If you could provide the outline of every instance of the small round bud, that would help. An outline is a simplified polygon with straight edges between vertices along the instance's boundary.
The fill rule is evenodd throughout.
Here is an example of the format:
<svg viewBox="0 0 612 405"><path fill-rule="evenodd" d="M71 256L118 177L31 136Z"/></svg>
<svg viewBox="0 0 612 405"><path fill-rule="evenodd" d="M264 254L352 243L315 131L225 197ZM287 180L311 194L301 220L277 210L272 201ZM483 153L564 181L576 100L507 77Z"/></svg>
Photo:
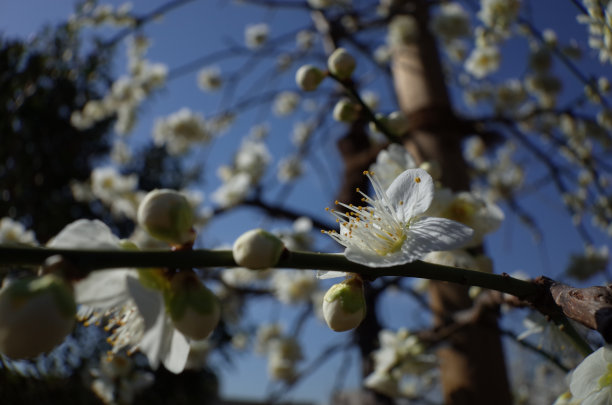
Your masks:
<svg viewBox="0 0 612 405"><path fill-rule="evenodd" d="M299 68L296 73L296 83L302 90L307 91L313 91L317 89L319 85L325 77L325 73L318 68L314 66L310 65L304 65Z"/></svg>
<svg viewBox="0 0 612 405"><path fill-rule="evenodd" d="M351 75L355 69L356 65L355 59L343 48L338 48L329 56L328 61L328 67L330 72L341 80L348 79Z"/></svg>
<svg viewBox="0 0 612 405"><path fill-rule="evenodd" d="M362 281L357 278L350 278L340 283L333 285L326 293L323 300L323 314L326 322L331 329L338 332L346 331L356 328L361 323L365 316L366 312L366 307Z"/></svg>
<svg viewBox="0 0 612 405"><path fill-rule="evenodd" d="M173 245L181 245L192 243L195 239L195 231L193 230L194 216L192 206L184 195L176 191L167 189L160 189L149 192L144 198L139 207L137 217L139 225L147 231L152 236Z"/></svg>
<svg viewBox="0 0 612 405"><path fill-rule="evenodd" d="M359 116L360 110L360 106L352 102L351 100L345 98L338 101L335 106L333 110L333 116L335 120L342 122L351 122L356 120Z"/></svg>
<svg viewBox="0 0 612 405"><path fill-rule="evenodd" d="M282 241L276 236L262 229L255 229L243 233L234 243L232 251L234 259L238 265L255 270L270 268L277 264L285 247Z"/></svg>
<svg viewBox="0 0 612 405"><path fill-rule="evenodd" d="M75 324L76 306L72 289L62 278L52 274L48 274L39 278L21 279L6 283L0 290L0 353L15 359L32 358L49 351L61 343L72 330Z"/></svg>
<svg viewBox="0 0 612 405"><path fill-rule="evenodd" d="M403 112L399 111L395 111L386 116L385 124L389 131L393 134L399 136L404 135L408 131L409 127L409 121L407 116Z"/></svg>
<svg viewBox="0 0 612 405"><path fill-rule="evenodd" d="M167 311L171 318L176 329L190 339L199 340L204 339L209 336L218 324L220 317L220 307L217 297L192 273L181 272L175 275L172 279L170 285L170 289L165 292L164 297Z"/></svg>

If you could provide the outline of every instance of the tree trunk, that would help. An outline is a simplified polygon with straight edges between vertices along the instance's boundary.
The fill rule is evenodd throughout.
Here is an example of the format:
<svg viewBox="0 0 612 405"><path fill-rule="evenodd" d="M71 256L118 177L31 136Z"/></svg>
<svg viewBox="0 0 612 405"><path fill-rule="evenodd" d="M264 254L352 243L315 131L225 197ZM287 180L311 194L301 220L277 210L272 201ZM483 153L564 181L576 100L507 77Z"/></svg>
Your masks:
<svg viewBox="0 0 612 405"><path fill-rule="evenodd" d="M461 152L461 139L464 134L460 133L450 102L435 40L428 30L428 12L425 2L421 0L408 0L405 5L410 5L419 23L420 35L416 43L398 47L393 51L392 70L399 106L408 116L413 128L404 144L418 162L435 161L440 165L442 172L442 183L454 190L469 190L469 178L466 165ZM438 352L441 368L441 378L445 403L449 405L488 405L492 404L510 405L512 401L500 337L498 331L496 314L490 313L482 317L479 321L456 332ZM430 288L430 301L436 325L445 324L454 312L471 307L472 302L468 295L468 287L433 281Z"/></svg>

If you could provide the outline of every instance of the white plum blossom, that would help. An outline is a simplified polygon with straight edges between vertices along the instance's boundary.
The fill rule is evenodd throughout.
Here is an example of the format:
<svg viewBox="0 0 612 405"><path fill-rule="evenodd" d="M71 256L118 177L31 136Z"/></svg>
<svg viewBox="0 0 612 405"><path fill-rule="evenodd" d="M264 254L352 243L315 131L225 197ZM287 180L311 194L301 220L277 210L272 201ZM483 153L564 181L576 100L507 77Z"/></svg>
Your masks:
<svg viewBox="0 0 612 405"><path fill-rule="evenodd" d="M370 171L376 173L376 176L384 189L387 189L394 180L403 172L408 169L416 168L416 164L412 156L405 148L398 144L392 143L385 149L380 151L377 156L376 160L377 161L370 166Z"/></svg>
<svg viewBox="0 0 612 405"><path fill-rule="evenodd" d="M473 229L474 233L472 239L463 247L475 246L481 243L485 234L492 232L498 229L504 219L503 211L493 202L469 192L463 192L453 193L450 189L444 188L436 190L434 199L432 204L426 213L428 215L446 218L462 223Z"/></svg>
<svg viewBox="0 0 612 405"><path fill-rule="evenodd" d="M501 54L498 47L494 45L483 45L474 48L465 62L465 69L475 77L481 79L490 74L498 70L501 62Z"/></svg>
<svg viewBox="0 0 612 405"><path fill-rule="evenodd" d="M250 174L251 179L254 183L258 181L265 171L271 159L270 153L265 143L260 140L251 139L247 137L243 141L234 159L234 166L237 171Z"/></svg>
<svg viewBox="0 0 612 405"><path fill-rule="evenodd" d="M281 239L289 251L302 250L309 250L314 238L310 234L313 227L312 220L307 217L300 217L294 221L290 230L286 230L274 231Z"/></svg>
<svg viewBox="0 0 612 405"><path fill-rule="evenodd" d="M502 34L507 34L512 24L516 19L520 10L521 2L520 0L481 0L480 3L481 8L478 14L478 18L488 27Z"/></svg>
<svg viewBox="0 0 612 405"><path fill-rule="evenodd" d="M203 68L199 71L197 79L199 88L204 91L213 91L217 90L221 87L223 82L219 68L215 66Z"/></svg>
<svg viewBox="0 0 612 405"><path fill-rule="evenodd" d="M291 137L292 142L295 146L300 147L306 143L311 136L315 128L314 123L310 122L297 121L294 124Z"/></svg>
<svg viewBox="0 0 612 405"><path fill-rule="evenodd" d="M90 176L89 183L80 183L75 181L71 185L72 192L76 200L81 201L91 201L98 199L109 208L114 216L135 219L138 206L140 201L143 197L144 193L137 190L138 180L138 176L134 174L124 175L118 172L117 168L110 166L94 168Z"/></svg>
<svg viewBox="0 0 612 405"><path fill-rule="evenodd" d="M37 244L34 232L25 228L21 223L14 220L9 217L4 217L0 219L0 244L22 244L35 245Z"/></svg>
<svg viewBox="0 0 612 405"><path fill-rule="evenodd" d="M453 2L443 3L440 7L438 13L433 16L431 23L431 30L446 43L450 43L458 38L470 36L472 31L471 29L469 15L465 9L458 3Z"/></svg>
<svg viewBox="0 0 612 405"><path fill-rule="evenodd" d="M153 132L154 143L159 146L164 145L170 155L179 155L185 153L193 145L201 143L206 143L212 139L212 135L202 115L194 112L187 108L183 108L178 111L165 118L157 119L155 125Z"/></svg>
<svg viewBox="0 0 612 405"><path fill-rule="evenodd" d="M571 376L570 386L570 390L574 400L581 401L581 405L608 405L612 404L612 349L608 346L604 346L599 349L584 359L573 372Z"/></svg>
<svg viewBox="0 0 612 405"><path fill-rule="evenodd" d="M269 31L269 26L264 23L248 25L245 28L245 42L248 48L253 49L257 49L263 46L268 39Z"/></svg>
<svg viewBox="0 0 612 405"><path fill-rule="evenodd" d="M222 207L231 207L243 201L247 196L251 188L251 178L248 173L240 172L230 178L211 195L212 200Z"/></svg>
<svg viewBox="0 0 612 405"><path fill-rule="evenodd" d="M389 24L389 28L387 38L387 42L390 47L393 48L411 44L419 40L419 32L418 21L414 16L408 15L398 15L393 18Z"/></svg>
<svg viewBox="0 0 612 405"><path fill-rule="evenodd" d="M317 286L317 279L312 272L299 270L283 270L274 272L272 279L272 285L274 293L279 300L286 304L294 304L300 302L308 302L312 293L316 292Z"/></svg>
<svg viewBox="0 0 612 405"><path fill-rule="evenodd" d="M358 190L367 206L357 206L338 203L348 211L330 210L340 224L340 232L332 231L325 232L346 248L344 254L348 260L372 267L385 267L403 264L421 259L430 251L451 250L462 246L469 242L474 232L469 227L449 219L424 216L434 197L434 186L432 177L423 169L408 169L398 176L385 191L375 176L365 172L372 183L376 195L373 198Z"/></svg>
<svg viewBox="0 0 612 405"><path fill-rule="evenodd" d="M316 40L316 36L314 32L309 30L300 30L296 35L296 44L298 49L304 51L308 50L312 48Z"/></svg>
<svg viewBox="0 0 612 405"><path fill-rule="evenodd" d="M277 177L280 182L285 183L292 181L296 179L302 175L304 170L303 165L302 159L298 155L295 155L284 158L279 162L278 167Z"/></svg>
<svg viewBox="0 0 612 405"><path fill-rule="evenodd" d="M380 348L372 353L375 365L374 372L367 377L364 382L365 386L374 390L390 396L398 396L402 390L400 384L404 378L412 374L421 376L436 366L436 356L425 352L425 347L415 335L403 328L395 332L386 329L379 332Z"/></svg>
<svg viewBox="0 0 612 405"><path fill-rule="evenodd" d="M75 301L82 306L78 313L90 323L97 323L103 316L108 318L106 329L112 331L108 341L113 345L111 353L115 354L125 349L130 353L137 349L146 355L152 368L157 368L161 361L170 372L179 373L184 369L189 351L189 344L185 336L176 330L165 308L163 295L160 290L145 287L139 280L139 273L134 269L98 270L75 284ZM105 224L97 220L79 220L67 225L47 246L57 248L121 250L120 241Z"/></svg>
<svg viewBox="0 0 612 405"><path fill-rule="evenodd" d="M273 106L273 110L276 115L280 117L287 116L293 113L298 106L300 99L300 97L298 93L290 91L283 91L276 96Z"/></svg>

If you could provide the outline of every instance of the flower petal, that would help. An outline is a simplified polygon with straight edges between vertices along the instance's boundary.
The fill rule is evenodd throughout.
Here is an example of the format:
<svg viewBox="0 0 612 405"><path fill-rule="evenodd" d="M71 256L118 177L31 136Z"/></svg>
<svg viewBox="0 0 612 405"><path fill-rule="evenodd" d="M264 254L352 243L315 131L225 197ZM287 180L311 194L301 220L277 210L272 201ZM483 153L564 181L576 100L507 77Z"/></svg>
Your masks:
<svg viewBox="0 0 612 405"><path fill-rule="evenodd" d="M165 368L174 373L177 374L181 373L184 369L187 362L190 349L189 343L185 336L171 326L172 333L166 338L165 345L166 347L165 354L162 359L162 362Z"/></svg>
<svg viewBox="0 0 612 405"><path fill-rule="evenodd" d="M424 169L408 169L398 176L391 184L387 190L386 193L390 203L395 208L399 220L403 222L407 222L412 218L425 212L431 204L434 194L434 186L432 177Z"/></svg>
<svg viewBox="0 0 612 405"><path fill-rule="evenodd" d="M133 274L132 271L125 269L114 269L110 270L97 271L93 272L84 279L79 281L74 285L75 299L76 303L97 309L106 309L123 305L130 297L127 288L127 279L130 274Z"/></svg>
<svg viewBox="0 0 612 405"><path fill-rule="evenodd" d="M316 276L317 278L322 279L328 279L335 278L346 277L347 273L342 271L330 271L318 270Z"/></svg>
<svg viewBox="0 0 612 405"><path fill-rule="evenodd" d="M119 239L115 236L107 225L98 220L88 220L83 219L72 222L61 230L59 234L54 237L47 245L48 247L59 248L86 249L110 249L115 250L119 249Z"/></svg>
<svg viewBox="0 0 612 405"><path fill-rule="evenodd" d="M433 251L453 250L461 247L470 241L473 234L472 229L458 222L443 218L427 217L423 217L409 226L407 240L401 248L408 262L421 259L426 254Z"/></svg>
<svg viewBox="0 0 612 405"><path fill-rule="evenodd" d="M604 356L604 350L607 350L606 347L602 347L584 359L573 372L570 383L570 390L574 398L583 400L584 399L596 391L600 390L599 383L600 378L607 372L607 362Z"/></svg>

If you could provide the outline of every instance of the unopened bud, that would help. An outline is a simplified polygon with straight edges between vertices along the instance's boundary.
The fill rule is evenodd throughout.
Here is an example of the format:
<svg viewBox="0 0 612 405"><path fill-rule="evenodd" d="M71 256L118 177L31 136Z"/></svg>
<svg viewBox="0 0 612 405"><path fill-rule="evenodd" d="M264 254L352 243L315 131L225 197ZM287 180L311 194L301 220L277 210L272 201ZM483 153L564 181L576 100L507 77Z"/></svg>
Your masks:
<svg viewBox="0 0 612 405"><path fill-rule="evenodd" d="M389 131L393 134L399 136L404 135L408 131L409 127L409 123L408 118L403 112L399 111L395 111L386 116L385 124Z"/></svg>
<svg viewBox="0 0 612 405"><path fill-rule="evenodd" d="M149 192L140 204L137 217L139 225L145 229L149 234L158 239L174 245L182 245L190 243L194 241L196 235L193 229L194 217L192 206L184 195L176 191L167 189L160 189Z"/></svg>
<svg viewBox="0 0 612 405"><path fill-rule="evenodd" d="M338 332L346 331L356 328L361 323L365 316L366 312L366 307L363 289L363 282L357 278L350 278L340 283L333 285L326 293L323 300L323 314L326 322L331 329Z"/></svg>
<svg viewBox="0 0 612 405"><path fill-rule="evenodd" d="M253 229L242 234L234 243L232 251L234 259L238 265L254 270L265 269L275 266L278 262L285 247L282 241L276 236L262 229Z"/></svg>
<svg viewBox="0 0 612 405"><path fill-rule="evenodd" d="M325 73L318 68L314 66L310 65L305 65L300 67L296 73L296 83L302 90L307 91L313 91L317 89L319 85L325 77Z"/></svg>
<svg viewBox="0 0 612 405"><path fill-rule="evenodd" d="M164 296L167 310L171 318L176 329L187 337L196 340L204 339L209 336L218 324L220 317L220 306L217 298L194 274L182 272L174 275L170 284L170 289L165 292Z"/></svg>
<svg viewBox="0 0 612 405"><path fill-rule="evenodd" d="M61 343L73 329L75 323L76 305L71 287L60 277L52 274L48 274L39 278L21 279L6 283L0 290L0 353L15 359L32 358L49 351Z"/></svg>
<svg viewBox="0 0 612 405"><path fill-rule="evenodd" d="M335 120L343 122L351 122L356 120L359 116L360 110L360 106L352 102L351 100L345 98L338 101L335 106L333 110L333 116Z"/></svg>
<svg viewBox="0 0 612 405"><path fill-rule="evenodd" d="M356 65L355 59L343 48L338 48L329 56L328 61L328 67L330 72L341 80L348 79L351 75L355 69Z"/></svg>

